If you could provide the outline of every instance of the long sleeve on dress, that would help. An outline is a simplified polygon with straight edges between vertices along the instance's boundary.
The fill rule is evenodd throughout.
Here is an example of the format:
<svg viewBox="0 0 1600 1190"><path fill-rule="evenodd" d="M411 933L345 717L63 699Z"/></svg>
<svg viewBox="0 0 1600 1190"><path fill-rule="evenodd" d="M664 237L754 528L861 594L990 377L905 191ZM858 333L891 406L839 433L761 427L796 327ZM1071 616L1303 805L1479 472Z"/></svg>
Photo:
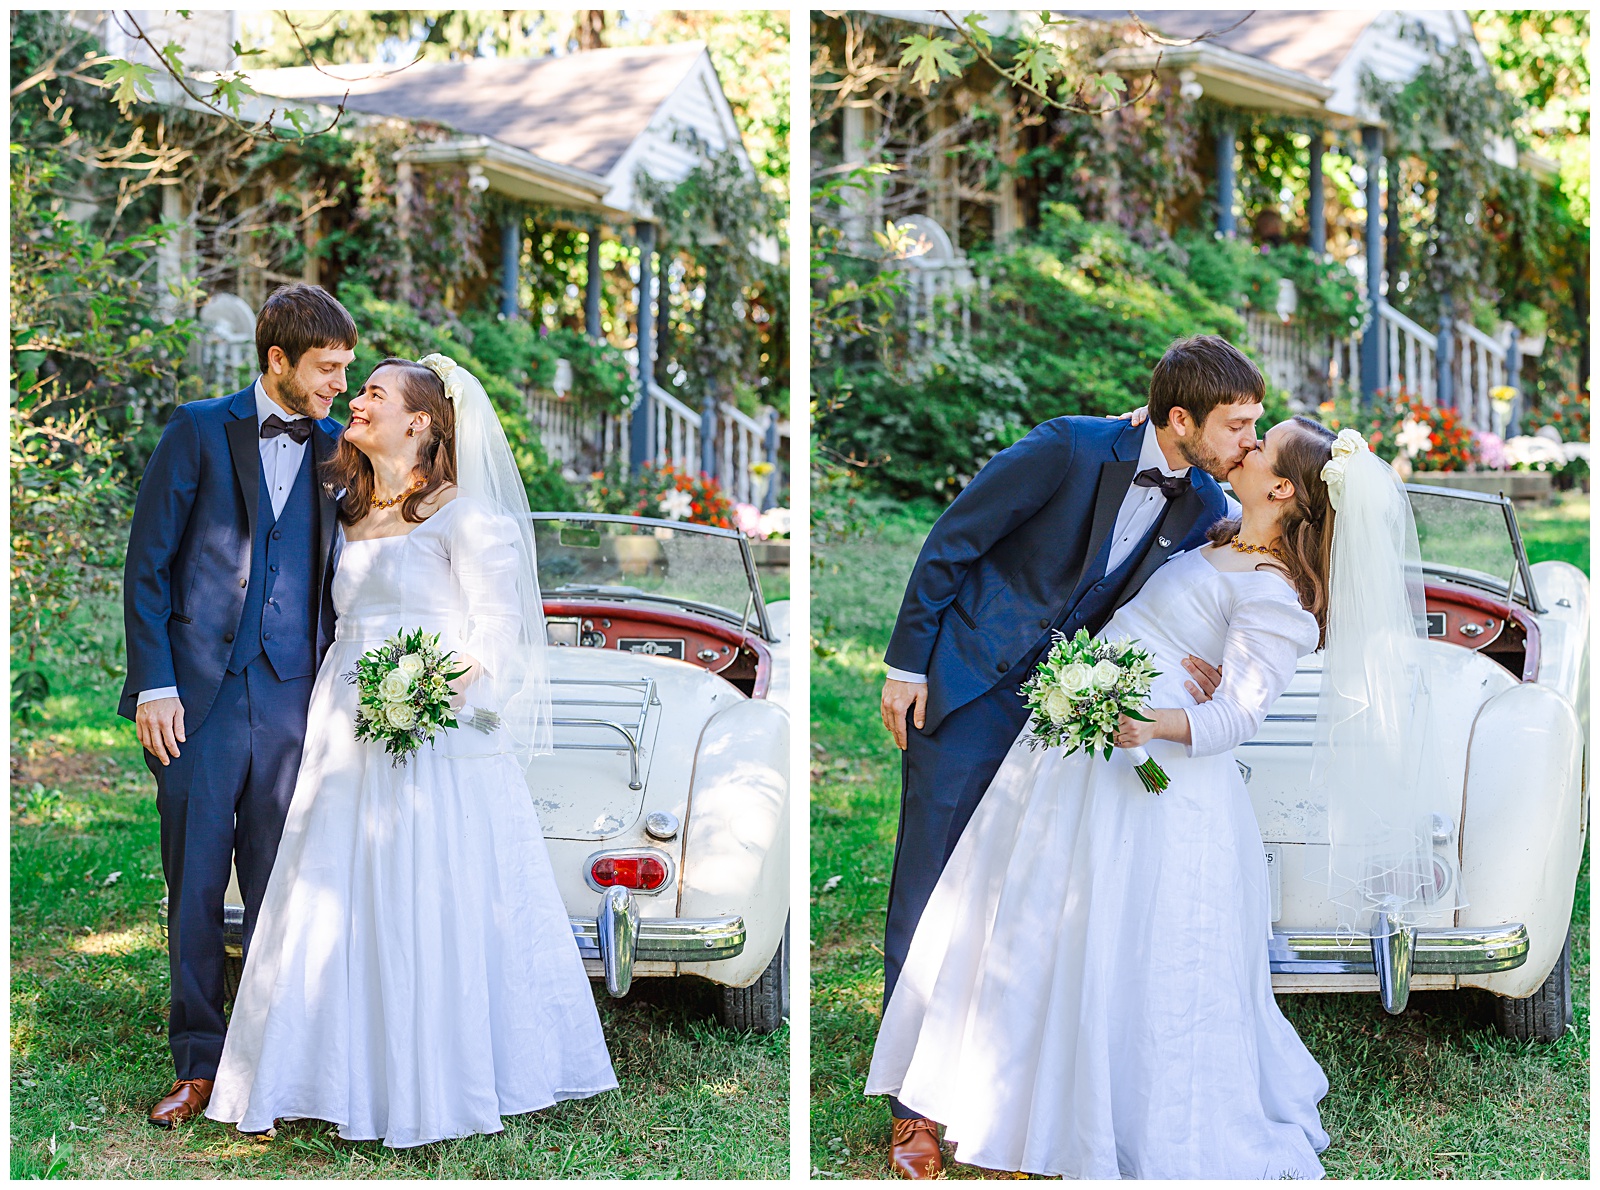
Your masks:
<svg viewBox="0 0 1600 1190"><path fill-rule="evenodd" d="M1189 755L1197 757L1221 754L1251 739L1260 728L1271 704L1284 692L1294 675L1298 658L1316 650L1319 633L1315 618L1302 608L1285 581L1274 575L1259 573L1238 584L1224 643L1221 681L1211 701L1185 709L1191 732Z"/></svg>
<svg viewBox="0 0 1600 1190"><path fill-rule="evenodd" d="M518 588L519 559L516 526L508 519L490 512L474 503L461 509L449 535L450 565L464 595L467 638L459 651L476 659L488 675L498 678L507 676L507 664L521 640L523 611Z"/></svg>

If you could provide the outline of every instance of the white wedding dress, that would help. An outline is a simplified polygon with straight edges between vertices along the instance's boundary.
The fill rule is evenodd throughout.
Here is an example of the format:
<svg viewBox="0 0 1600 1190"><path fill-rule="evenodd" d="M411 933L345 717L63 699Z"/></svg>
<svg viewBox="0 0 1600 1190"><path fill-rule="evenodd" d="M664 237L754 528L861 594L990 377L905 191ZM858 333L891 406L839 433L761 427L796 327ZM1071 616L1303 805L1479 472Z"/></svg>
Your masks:
<svg viewBox="0 0 1600 1190"><path fill-rule="evenodd" d="M1160 796L1145 792L1123 751L1110 760L1014 745L966 828L924 912L879 1032L866 1092L895 1095L908 1107L946 1125L960 1161L978 1166L1078 1178L1316 1178L1324 1173L1315 1155L1330 1143L1316 1112L1328 1081L1273 1000L1267 949L1271 929L1268 878L1257 823L1231 749L1253 735L1303 655L1316 649L1318 627L1282 578L1266 572L1221 573L1198 551L1171 560L1116 615L1101 635L1138 638L1160 671L1149 705L1190 709L1193 747L1155 740L1148 748L1172 783ZM1212 701L1199 707L1185 691L1181 659L1190 654L1222 663L1223 680Z"/></svg>
<svg viewBox="0 0 1600 1190"><path fill-rule="evenodd" d="M465 726L444 732L398 768L380 745L355 740L356 689L346 678L359 656L403 628L439 632L446 648L481 658L495 640L515 639L521 613L515 602L513 523L461 495L405 536L345 542L333 586L338 631L316 678L299 776L231 1018L208 1116L259 1132L288 1117L334 1121L345 1140L382 1140L396 1148L502 1129L501 1118L616 1087L594 1001L560 896L523 770L504 739Z"/></svg>

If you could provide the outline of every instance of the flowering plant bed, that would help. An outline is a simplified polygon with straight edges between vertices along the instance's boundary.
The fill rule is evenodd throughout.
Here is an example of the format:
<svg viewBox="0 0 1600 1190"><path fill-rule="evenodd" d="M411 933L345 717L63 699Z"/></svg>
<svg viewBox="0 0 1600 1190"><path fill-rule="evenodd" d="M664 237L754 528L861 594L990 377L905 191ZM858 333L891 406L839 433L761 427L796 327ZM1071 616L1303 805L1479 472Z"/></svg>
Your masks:
<svg viewBox="0 0 1600 1190"><path fill-rule="evenodd" d="M717 481L704 473L692 474L668 464L647 464L631 475L624 464L616 464L604 471L594 473L586 502L594 512L673 520L724 528L734 528L732 504Z"/></svg>

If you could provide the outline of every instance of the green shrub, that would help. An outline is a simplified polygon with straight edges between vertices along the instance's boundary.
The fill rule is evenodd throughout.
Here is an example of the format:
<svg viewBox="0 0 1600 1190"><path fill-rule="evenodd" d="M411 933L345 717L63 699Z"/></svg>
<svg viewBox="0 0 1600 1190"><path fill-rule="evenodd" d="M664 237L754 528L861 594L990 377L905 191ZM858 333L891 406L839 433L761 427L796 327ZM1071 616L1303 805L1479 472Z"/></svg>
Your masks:
<svg viewBox="0 0 1600 1190"><path fill-rule="evenodd" d="M637 380L622 351L605 342L595 343L582 333L568 328L557 328L544 341L555 357L567 359L572 369L572 395L585 405L598 411L621 414L631 409L638 395Z"/></svg>

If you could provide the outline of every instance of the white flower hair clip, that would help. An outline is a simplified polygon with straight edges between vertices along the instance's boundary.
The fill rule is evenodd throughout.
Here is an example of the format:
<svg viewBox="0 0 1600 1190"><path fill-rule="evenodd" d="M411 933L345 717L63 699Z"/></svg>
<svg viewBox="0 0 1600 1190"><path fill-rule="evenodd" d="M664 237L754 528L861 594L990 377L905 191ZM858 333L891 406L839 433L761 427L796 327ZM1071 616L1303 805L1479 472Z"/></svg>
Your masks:
<svg viewBox="0 0 1600 1190"><path fill-rule="evenodd" d="M444 383L446 396L453 403L457 402L464 393L464 385L458 380L451 379L451 374L459 367L454 360L440 353L432 353L419 359L417 363L428 368L436 373Z"/></svg>
<svg viewBox="0 0 1600 1190"><path fill-rule="evenodd" d="M1329 500L1332 507L1337 511L1342 503L1345 475L1350 458L1357 453L1370 453L1370 446L1366 439L1358 430L1345 429L1340 431L1332 447L1332 457L1322 468L1320 474L1329 490Z"/></svg>

